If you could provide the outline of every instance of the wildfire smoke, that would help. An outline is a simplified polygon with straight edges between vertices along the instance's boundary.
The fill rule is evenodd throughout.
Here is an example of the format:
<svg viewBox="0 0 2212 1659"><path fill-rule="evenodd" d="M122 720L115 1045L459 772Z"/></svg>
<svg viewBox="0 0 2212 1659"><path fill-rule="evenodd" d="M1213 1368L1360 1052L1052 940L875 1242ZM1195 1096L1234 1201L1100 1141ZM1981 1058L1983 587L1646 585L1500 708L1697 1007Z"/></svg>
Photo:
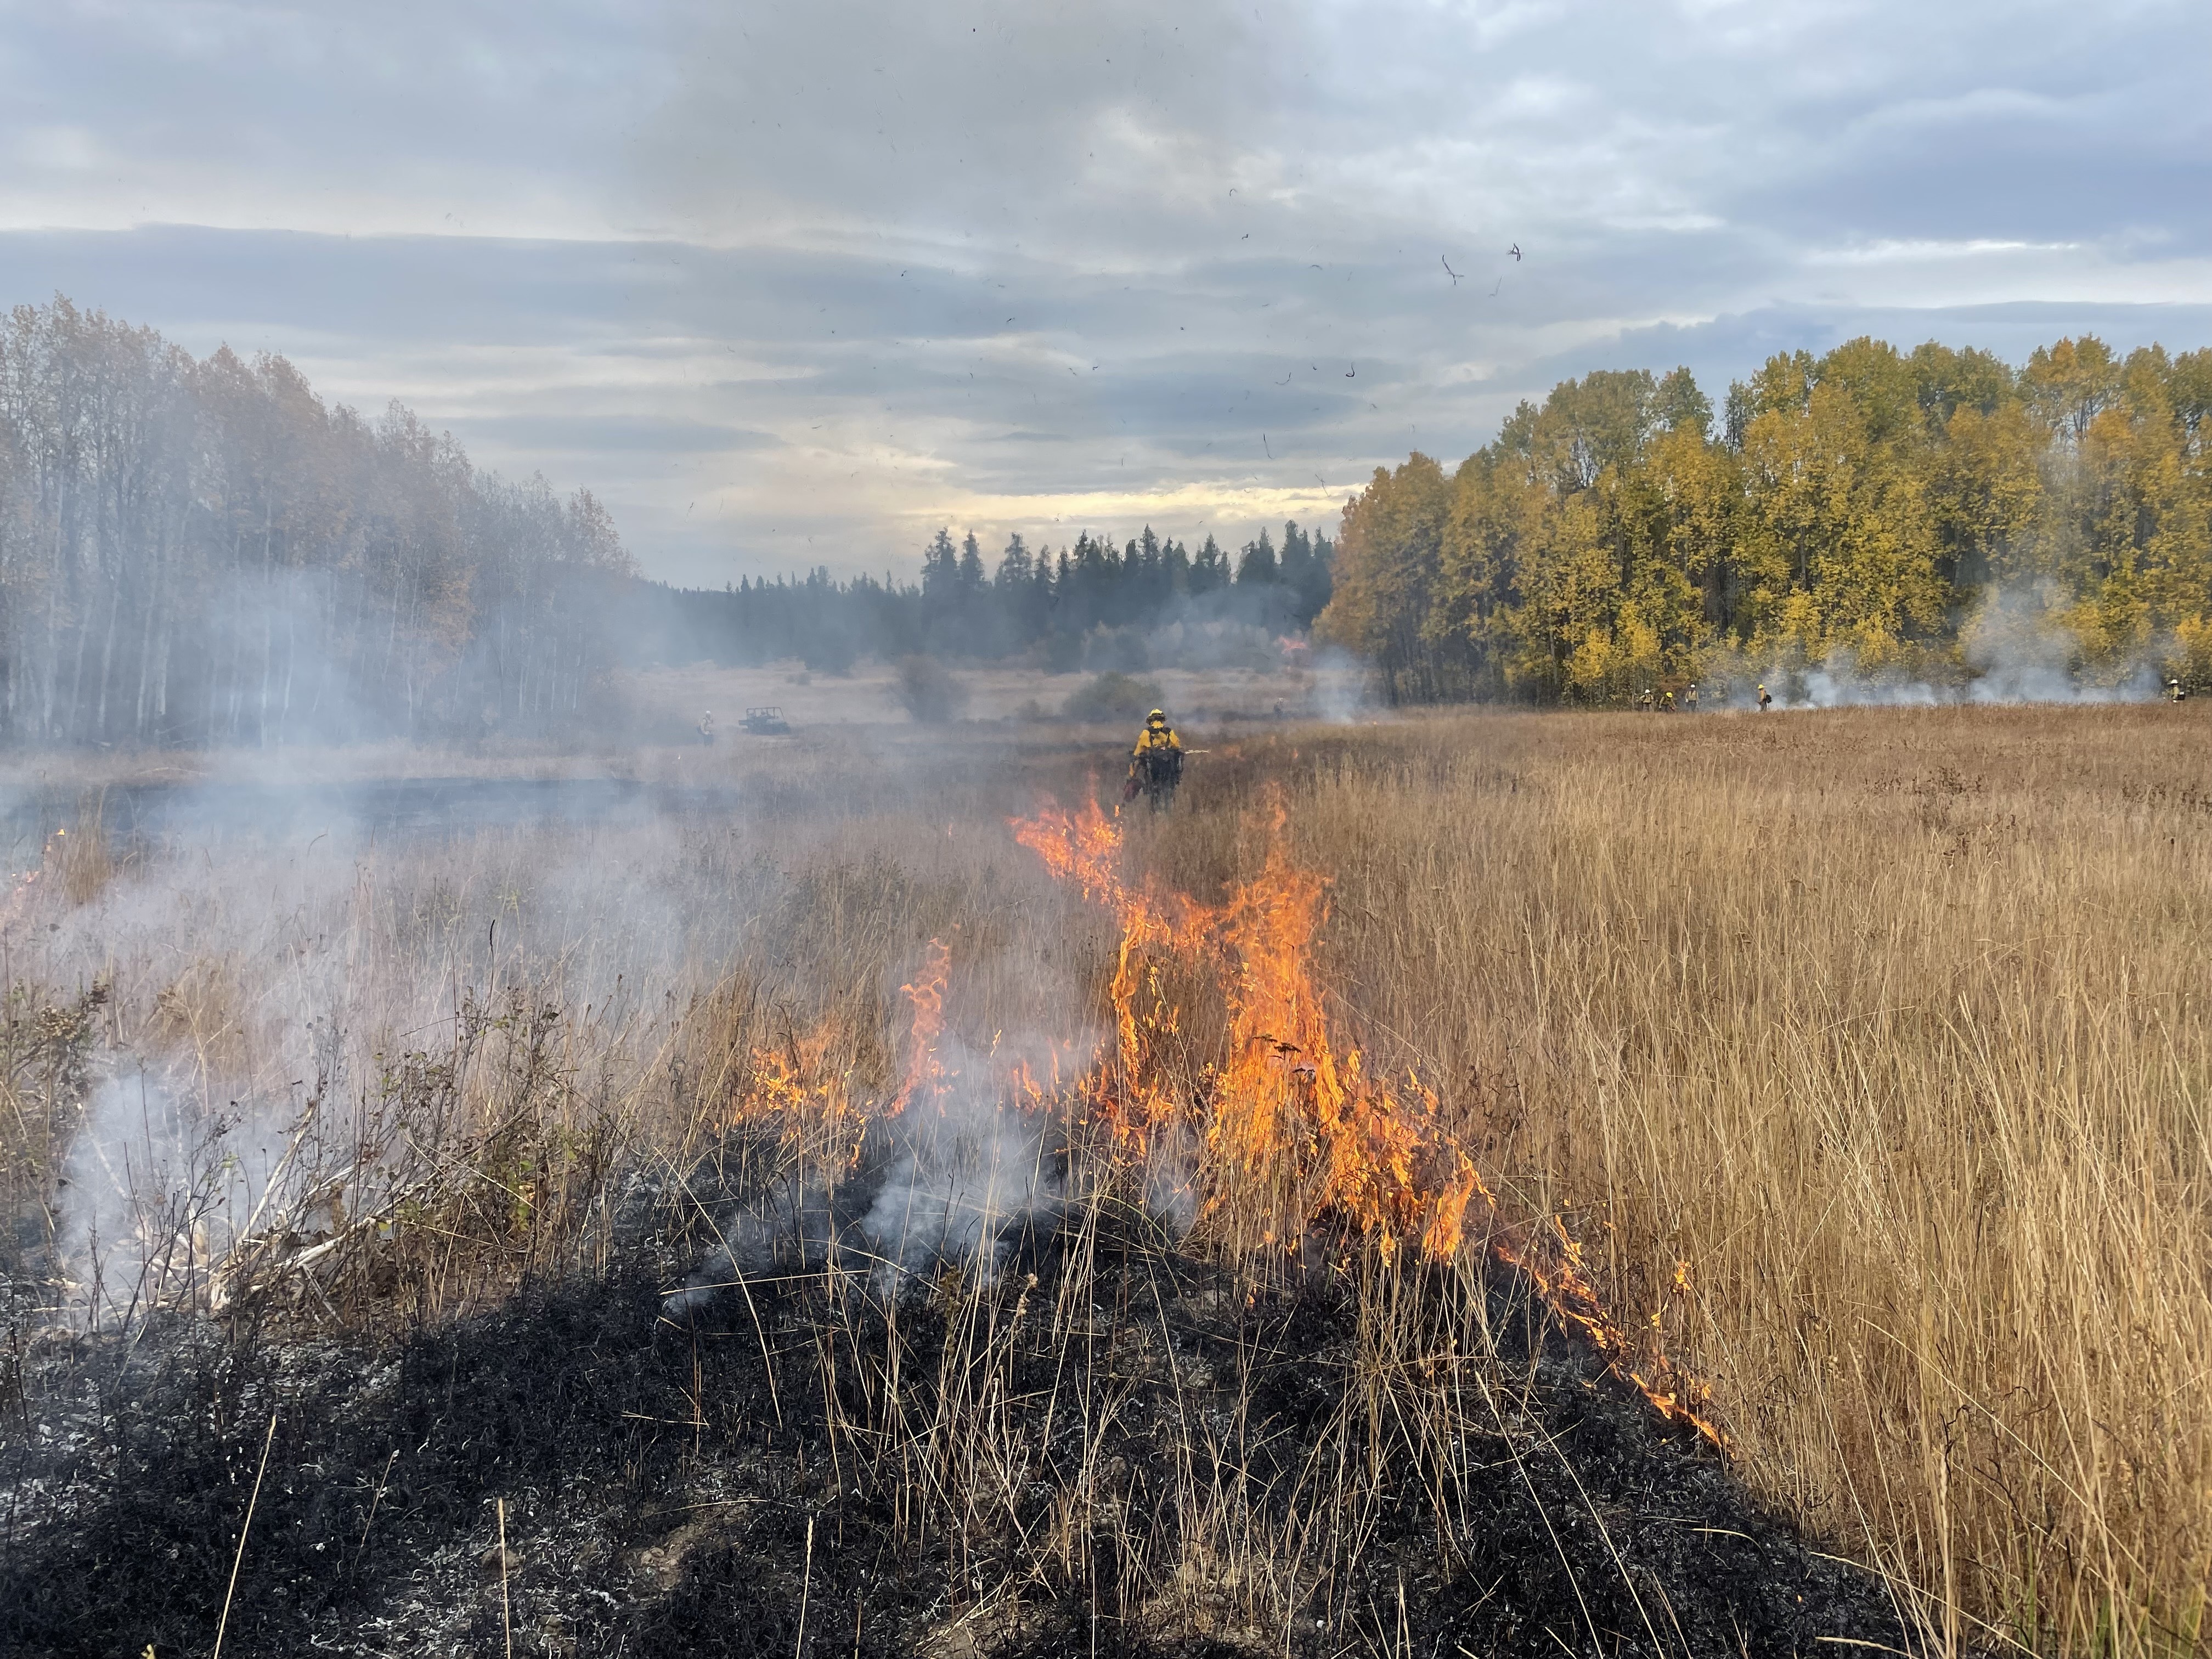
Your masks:
<svg viewBox="0 0 2212 1659"><path fill-rule="evenodd" d="M1328 880L1293 859L1282 799L1271 794L1257 826L1266 850L1259 871L1212 905L1131 873L1122 824L1091 801L1072 813L1051 802L1010 825L1017 840L1116 921L1113 967L1105 988L1112 1033L1079 1073L1064 1077L1059 1062L1073 1045L1053 1042L1047 1079L1022 1055L969 1052L948 1030L946 1000L956 966L951 945L933 939L921 967L899 989L909 1012L900 1082L872 1119L828 1061L835 1046L823 1030L756 1054L732 1121L776 1127L786 1147L832 1183L862 1166L873 1121L904 1146L901 1192L927 1192L929 1162L948 1114L972 1139L1034 1149L1048 1108L1090 1130L1106 1162L1092 1178L1132 1171L1157 1190L1157 1164L1171 1146L1199 1152L1189 1175L1194 1224L1228 1254L1262 1261L1300 1256L1314 1239L1347 1235L1370 1242L1387 1265L1407 1255L1449 1262L1472 1243L1520 1273L1544 1303L1665 1418L1726 1449L1727 1436L1699 1409L1705 1390L1676 1373L1654 1325L1632 1334L1606 1310L1576 1241L1558 1218L1512 1216L1442 1117L1436 1092L1413 1073L1395 1082L1371 1074L1364 1051L1340 1029L1316 956L1328 915ZM988 1255L1003 1222L1032 1202L1029 1198L959 1237ZM1204 1017L1182 998L1208 987L1219 1005Z"/></svg>

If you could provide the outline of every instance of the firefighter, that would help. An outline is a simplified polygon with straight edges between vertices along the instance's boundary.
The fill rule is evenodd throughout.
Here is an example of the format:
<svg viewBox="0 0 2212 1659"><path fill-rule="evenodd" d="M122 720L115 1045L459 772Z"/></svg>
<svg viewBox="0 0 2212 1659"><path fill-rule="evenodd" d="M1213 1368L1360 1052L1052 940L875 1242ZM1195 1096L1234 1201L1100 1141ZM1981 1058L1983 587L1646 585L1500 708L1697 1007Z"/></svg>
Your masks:
<svg viewBox="0 0 2212 1659"><path fill-rule="evenodd" d="M714 718L710 709L703 713L697 726L701 744L712 746L714 741Z"/></svg>
<svg viewBox="0 0 2212 1659"><path fill-rule="evenodd" d="M1638 700L1638 706L1643 712L1652 712L1655 702L1655 695L1652 688L1647 687Z"/></svg>
<svg viewBox="0 0 2212 1659"><path fill-rule="evenodd" d="M1671 689L1661 690L1658 707L1660 712L1674 712L1675 703L1674 694Z"/></svg>
<svg viewBox="0 0 2212 1659"><path fill-rule="evenodd" d="M1698 705L1698 691L1695 683L1692 683L1686 689L1683 703L1686 712L1697 712Z"/></svg>
<svg viewBox="0 0 2212 1659"><path fill-rule="evenodd" d="M1179 781L1183 753L1178 737L1162 709L1152 710L1133 750L1128 779L1124 790L1125 800L1142 791L1155 811L1164 811L1170 804Z"/></svg>
<svg viewBox="0 0 2212 1659"><path fill-rule="evenodd" d="M2185 700L2187 694L2186 690L2177 678L2169 680L2166 692L2167 699L2171 702L2177 704Z"/></svg>
<svg viewBox="0 0 2212 1659"><path fill-rule="evenodd" d="M1765 685L1761 684L1757 686L1757 706L1761 713L1766 712L1771 707L1771 698Z"/></svg>

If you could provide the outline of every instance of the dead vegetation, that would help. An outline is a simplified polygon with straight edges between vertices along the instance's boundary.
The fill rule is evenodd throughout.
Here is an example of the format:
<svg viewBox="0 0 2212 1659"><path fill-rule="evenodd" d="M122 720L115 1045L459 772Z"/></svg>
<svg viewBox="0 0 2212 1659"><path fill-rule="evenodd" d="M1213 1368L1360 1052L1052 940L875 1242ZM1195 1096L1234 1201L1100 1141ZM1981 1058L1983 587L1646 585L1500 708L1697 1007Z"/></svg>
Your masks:
<svg viewBox="0 0 2212 1659"><path fill-rule="evenodd" d="M1817 1528L1936 1598L1946 1632L1989 1625L2049 1652L2198 1652L2212 1535L2212 1030L2201 945L2212 916L2212 845L2187 799L2204 781L2202 720L2166 708L1847 713L1803 718L1458 721L1304 747L1300 841L1338 879L1334 948L1348 994L1401 1054L1448 1079L1532 1204L1571 1215L1620 1306L1662 1310L1680 1353L1711 1385L1752 1483Z"/></svg>
<svg viewBox="0 0 2212 1659"><path fill-rule="evenodd" d="M191 1523L235 1542L237 1473L277 1412L275 1468L294 1471L239 1594L266 1650L374 1626L377 1652L498 1643L472 1564L491 1498L507 1499L521 1601L555 1651L682 1638L702 1651L1440 1650L1792 1651L1822 1636L1931 1650L2017 1639L2045 1652L2195 1652L2212 1496L2205 1012L2194 955L2209 893L2185 791L2203 787L2188 715L2120 710L1662 720L1467 718L1267 737L1213 755L1131 856L1209 905L1260 871L1263 792L1283 789L1296 855L1332 878L1326 976L1376 1075L1415 1070L1514 1217L1563 1218L1608 1304L1705 1381L1750 1486L1890 1586L1846 1578L1742 1500L1471 1243L1455 1266L1390 1268L1345 1231L1265 1271L1218 1225L1174 1249L1140 1222L1143 1182L1090 1182L995 1279L957 1275L891 1298L802 1261L666 1323L653 1296L712 1252L734 1206L842 1153L767 1130L751 1106L782 1084L856 1110L898 1090L911 977L949 939L948 1027L972 1049L1108 1036L1115 928L1013 842L1006 819L1085 789L1086 756L1047 746L722 762L735 794L634 823L408 840L134 847L82 893L42 877L9 914L5 1135L18 1352L7 1477L78 1495L13 1533L16 1557L58 1572L138 1512L118 1494L222 1468ZM111 1265L90 1285L64 1182L90 1127L167 1170L161 1203L102 1210ZM224 1574L185 1552L158 1626L111 1626L116 1643L204 1643ZM1195 1076L1232 1022L1194 990L1175 1036ZM35 1336L54 1309L125 1338ZM455 1378L507 1400L494 1432ZM72 1419L91 1378L106 1416Z"/></svg>

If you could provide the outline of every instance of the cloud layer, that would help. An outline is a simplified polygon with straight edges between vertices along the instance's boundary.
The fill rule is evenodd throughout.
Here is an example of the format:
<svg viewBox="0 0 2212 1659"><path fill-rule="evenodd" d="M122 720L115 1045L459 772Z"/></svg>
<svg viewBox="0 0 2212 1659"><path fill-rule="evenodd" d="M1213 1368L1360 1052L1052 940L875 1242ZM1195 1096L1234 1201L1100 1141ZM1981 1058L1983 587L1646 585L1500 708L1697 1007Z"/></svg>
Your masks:
<svg viewBox="0 0 2212 1659"><path fill-rule="evenodd" d="M0 293L32 301L59 289L185 340L284 351L345 401L409 400L490 464L600 489L649 570L692 582L807 565L901 569L938 522L1067 540L1081 526L1244 539L1263 519L1328 520L1368 471L1419 447L1453 459L1485 440L1515 400L1594 368L1689 362L1715 392L1770 350L1872 332L2023 350L2062 331L2195 345L2212 339L2209 118L2193 80L2212 49L2212 20L2194 5L1808 3L1181 4L840 4L298 7L121 0L60 8L0 7Z"/></svg>

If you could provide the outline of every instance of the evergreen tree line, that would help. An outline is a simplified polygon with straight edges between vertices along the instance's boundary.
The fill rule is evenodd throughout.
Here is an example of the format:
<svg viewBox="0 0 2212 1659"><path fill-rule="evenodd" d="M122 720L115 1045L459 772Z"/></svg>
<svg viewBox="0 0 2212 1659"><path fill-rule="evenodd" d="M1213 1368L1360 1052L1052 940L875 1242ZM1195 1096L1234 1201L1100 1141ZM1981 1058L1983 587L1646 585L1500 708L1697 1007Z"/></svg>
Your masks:
<svg viewBox="0 0 2212 1659"><path fill-rule="evenodd" d="M50 307L18 307L0 325L0 741L19 744L256 744L544 730L571 722L613 660L610 605L632 581L632 566L607 515L587 492L558 499L540 478L518 484L474 469L460 449L396 404L376 422L323 402L283 357L240 358L225 347L202 362L159 336L57 299Z"/></svg>
<svg viewBox="0 0 2212 1659"><path fill-rule="evenodd" d="M1287 521L1279 547L1266 527L1232 559L1209 535L1196 553L1148 528L1122 546L1085 532L1056 554L1014 534L991 564L972 532L957 543L942 529L924 550L917 583L861 577L841 582L819 569L800 580L747 580L723 592L663 589L647 602L635 634L640 659L752 665L795 656L814 670L844 672L863 656L887 659L917 654L974 661L1020 659L1049 669L1158 666L1182 654L1218 650L1224 630L1273 635L1303 633L1330 600L1332 544Z"/></svg>
<svg viewBox="0 0 2212 1659"><path fill-rule="evenodd" d="M1540 407L1524 401L1490 443L1449 472L1425 454L1382 471L1347 508L1336 547L1334 596L1316 633L1374 660L1395 701L1493 698L1607 704L1711 675L1843 666L1858 675L1963 686L2009 651L2040 652L2079 680L2110 684L2153 670L2202 682L2212 665L2212 350L2172 356L2155 345L2121 357L2087 336L2038 349L2019 370L1988 353L1928 343L1908 353L1866 337L1827 352L1779 354L1729 391L1719 420L1688 371L1599 373L1559 385Z"/></svg>

